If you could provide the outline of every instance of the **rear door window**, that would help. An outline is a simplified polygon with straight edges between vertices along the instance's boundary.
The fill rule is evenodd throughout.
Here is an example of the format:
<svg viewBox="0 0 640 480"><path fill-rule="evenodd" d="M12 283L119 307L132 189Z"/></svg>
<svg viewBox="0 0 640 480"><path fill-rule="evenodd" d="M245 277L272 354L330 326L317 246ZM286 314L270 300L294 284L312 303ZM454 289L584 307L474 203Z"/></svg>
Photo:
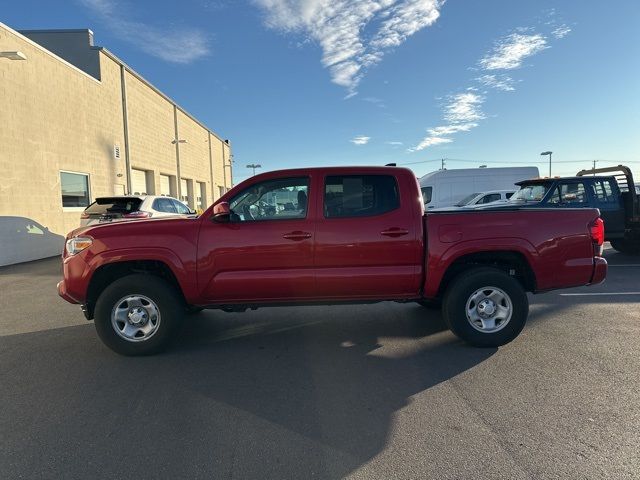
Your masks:
<svg viewBox="0 0 640 480"><path fill-rule="evenodd" d="M324 214L326 218L362 217L379 215L389 212L398 208L400 204L398 186L394 176L386 175L347 175L343 176L328 176L325 183L324 202Z"/></svg>
<svg viewBox="0 0 640 480"><path fill-rule="evenodd" d="M177 211L172 200L168 198L158 198L154 200L152 208L157 211L167 213L177 213Z"/></svg>
<svg viewBox="0 0 640 480"><path fill-rule="evenodd" d="M565 182L559 184L560 196L560 202L563 204L573 204L580 205L588 203L587 194L585 188L584 183L580 182L576 182L564 183Z"/></svg>
<svg viewBox="0 0 640 480"><path fill-rule="evenodd" d="M171 200L178 214L189 214L192 212L191 211L187 206L180 202L176 200Z"/></svg>
<svg viewBox="0 0 640 480"><path fill-rule="evenodd" d="M484 204L489 203L500 200L502 196L498 193L494 194L492 194L486 195L480 199L477 203L480 204Z"/></svg>

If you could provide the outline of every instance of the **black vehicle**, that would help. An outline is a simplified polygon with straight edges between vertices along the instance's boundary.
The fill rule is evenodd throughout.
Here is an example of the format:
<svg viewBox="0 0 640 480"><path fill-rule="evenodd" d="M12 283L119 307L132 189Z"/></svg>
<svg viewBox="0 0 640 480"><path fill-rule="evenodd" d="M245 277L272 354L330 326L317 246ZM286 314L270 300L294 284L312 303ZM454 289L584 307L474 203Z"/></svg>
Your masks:
<svg viewBox="0 0 640 480"><path fill-rule="evenodd" d="M598 208L604 221L606 240L610 241L612 247L620 252L630 254L640 254L640 197L635 188L632 173L628 167L620 165L616 167L582 170L574 177L542 178L523 181L517 183L520 188L509 201L512 206L515 202L521 207L544 208ZM604 173L614 173L603 177Z"/></svg>

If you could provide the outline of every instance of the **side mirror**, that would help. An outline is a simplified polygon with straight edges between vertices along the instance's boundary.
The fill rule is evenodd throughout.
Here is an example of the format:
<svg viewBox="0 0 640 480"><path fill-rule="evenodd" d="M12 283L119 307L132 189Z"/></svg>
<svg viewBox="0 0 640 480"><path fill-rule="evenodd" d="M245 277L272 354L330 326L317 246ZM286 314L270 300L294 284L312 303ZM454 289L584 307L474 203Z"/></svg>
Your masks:
<svg viewBox="0 0 640 480"><path fill-rule="evenodd" d="M222 202L214 206L212 219L214 222L223 223L229 222L231 213L230 208L228 202Z"/></svg>

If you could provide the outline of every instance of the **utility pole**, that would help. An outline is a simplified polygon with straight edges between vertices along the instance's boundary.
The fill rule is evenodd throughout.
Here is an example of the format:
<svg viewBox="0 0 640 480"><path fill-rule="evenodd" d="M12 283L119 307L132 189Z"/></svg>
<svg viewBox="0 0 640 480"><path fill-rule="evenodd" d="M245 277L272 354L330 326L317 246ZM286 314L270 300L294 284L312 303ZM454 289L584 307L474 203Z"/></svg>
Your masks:
<svg viewBox="0 0 640 480"><path fill-rule="evenodd" d="M545 151L540 154L541 156L545 156L548 155L549 157L549 177L553 176L552 175L552 151Z"/></svg>
<svg viewBox="0 0 640 480"><path fill-rule="evenodd" d="M441 159L441 170L444 170L446 165L446 159L442 158L444 159Z"/></svg>
<svg viewBox="0 0 640 480"><path fill-rule="evenodd" d="M250 164L246 165L247 168L251 168L253 171L253 176L255 176L255 170L258 168L262 168L260 164Z"/></svg>
<svg viewBox="0 0 640 480"><path fill-rule="evenodd" d="M593 176L595 176L596 162L597 164L598 160L593 160Z"/></svg>

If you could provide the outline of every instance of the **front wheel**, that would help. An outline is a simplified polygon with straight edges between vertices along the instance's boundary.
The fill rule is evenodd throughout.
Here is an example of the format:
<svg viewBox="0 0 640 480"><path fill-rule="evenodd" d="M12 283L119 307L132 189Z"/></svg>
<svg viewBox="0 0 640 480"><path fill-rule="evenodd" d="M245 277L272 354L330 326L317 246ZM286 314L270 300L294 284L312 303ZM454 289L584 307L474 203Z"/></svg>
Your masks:
<svg viewBox="0 0 640 480"><path fill-rule="evenodd" d="M479 268L459 274L451 283L445 294L443 302L443 315L447 324L455 335L474 346L485 347L497 347L508 343L517 337L524 327L528 314L529 305L526 293L518 281L500 270L492 268Z"/></svg>
<svg viewBox="0 0 640 480"><path fill-rule="evenodd" d="M626 238L624 239L616 239L610 240L611 246L616 250L621 253L629 255L640 255L640 240L633 240Z"/></svg>
<svg viewBox="0 0 640 480"><path fill-rule="evenodd" d="M153 275L133 274L117 280L108 286L100 295L95 305L95 326L99 337L111 350L123 355L134 356L155 354L163 350L173 338L184 312L184 306L182 300L174 288L162 279Z"/></svg>

